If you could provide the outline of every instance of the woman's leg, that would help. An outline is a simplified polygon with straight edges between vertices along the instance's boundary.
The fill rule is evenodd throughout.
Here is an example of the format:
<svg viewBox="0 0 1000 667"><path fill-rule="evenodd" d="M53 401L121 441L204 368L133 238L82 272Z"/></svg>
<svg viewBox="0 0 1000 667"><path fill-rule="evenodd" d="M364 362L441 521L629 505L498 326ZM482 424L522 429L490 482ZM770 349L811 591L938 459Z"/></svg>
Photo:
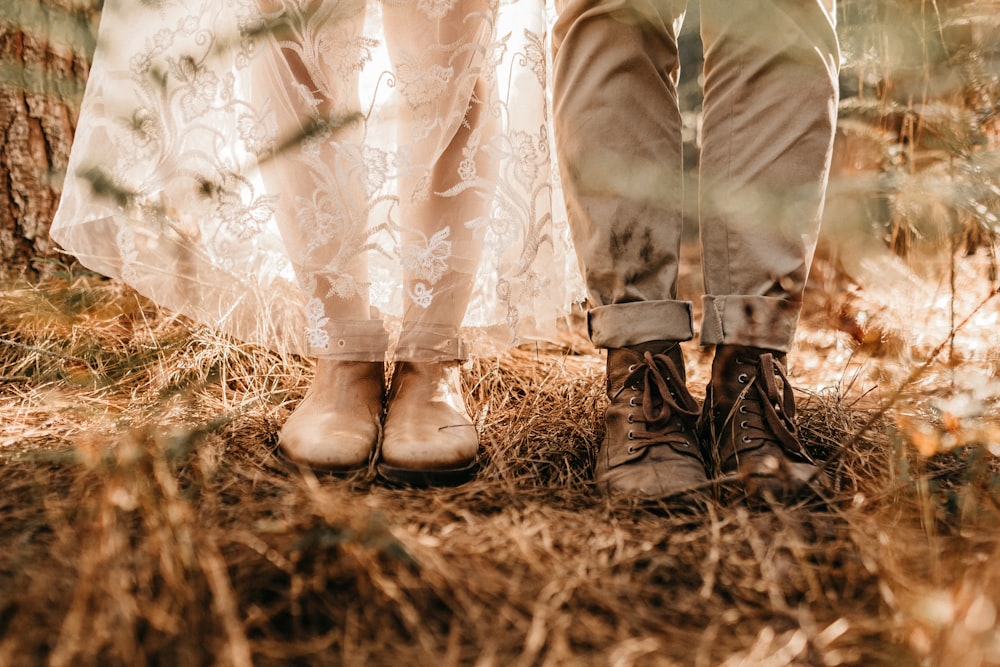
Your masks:
<svg viewBox="0 0 1000 667"><path fill-rule="evenodd" d="M342 471L366 468L377 444L383 407L384 383L383 359L388 339L380 320L373 318L369 307L366 256L369 244L367 233L366 173L359 148L363 129L360 119L357 71L349 56L361 57L361 42L366 0L292 2L261 0L269 35L266 69L258 78L260 107L274 119L276 140L273 152L260 156L265 180L275 199L275 212L282 236L307 299L307 336L311 353L319 357L315 377L306 396L283 426L279 440L284 453L292 460L313 467ZM332 50L330 44L347 45L346 49Z"/></svg>
<svg viewBox="0 0 1000 667"><path fill-rule="evenodd" d="M495 162L488 149L497 125L494 85L483 70L492 49L494 15L485 0L460 0L451 6L409 3L384 6L384 25L400 96L399 152L406 160L399 184L398 233L403 269L404 302L403 323L389 403L379 469L390 480L411 483L448 483L462 481L473 471L479 441L461 395L459 364L463 355L459 332L469 301L481 251L481 241L474 236L474 223L490 214L493 196Z"/></svg>

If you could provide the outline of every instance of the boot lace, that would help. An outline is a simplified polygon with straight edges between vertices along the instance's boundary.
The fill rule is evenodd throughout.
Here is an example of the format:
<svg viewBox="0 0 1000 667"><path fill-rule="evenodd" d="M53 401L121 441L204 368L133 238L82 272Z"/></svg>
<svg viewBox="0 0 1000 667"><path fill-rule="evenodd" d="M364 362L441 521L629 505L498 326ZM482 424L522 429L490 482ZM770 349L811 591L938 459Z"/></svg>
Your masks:
<svg viewBox="0 0 1000 667"><path fill-rule="evenodd" d="M632 454L654 446L667 445L681 453L699 456L690 425L697 419L699 412L697 403L680 380L680 372L671 358L664 354L653 354L646 350L642 363L631 365L622 387L615 396L626 390L638 391L641 385L642 391L641 401L637 403L634 396L629 398L629 406L641 408L640 415L629 414L627 420L631 424L641 424L644 428L629 429L627 436L630 442L627 453Z"/></svg>
<svg viewBox="0 0 1000 667"><path fill-rule="evenodd" d="M734 418L742 435L740 440L743 445L751 445L756 441L764 443L777 443L789 457L815 463L801 444L794 421L795 411L793 393L784 369L770 352L760 355L757 376L751 379L747 373L741 373L737 380L741 384L747 385L742 392ZM747 364L737 359L738 364Z"/></svg>

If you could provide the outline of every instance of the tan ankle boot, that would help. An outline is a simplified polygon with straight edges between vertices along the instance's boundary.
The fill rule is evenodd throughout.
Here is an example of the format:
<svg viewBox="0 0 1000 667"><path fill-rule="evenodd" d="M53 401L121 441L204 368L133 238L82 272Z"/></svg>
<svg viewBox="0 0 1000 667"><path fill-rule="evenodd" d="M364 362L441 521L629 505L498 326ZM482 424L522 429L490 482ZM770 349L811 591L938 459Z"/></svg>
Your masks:
<svg viewBox="0 0 1000 667"><path fill-rule="evenodd" d="M460 385L460 366L458 361L439 362L397 362L389 392L382 447L377 467L379 475L388 482L417 486L457 484L469 480L476 470L479 442L476 430L466 408Z"/></svg>
<svg viewBox="0 0 1000 667"><path fill-rule="evenodd" d="M378 444L385 391L384 368L382 362L364 362L325 360L321 359L317 363L315 378L305 397L285 423L279 434L279 446L291 461L314 469L337 473L348 473L366 469Z"/></svg>
<svg viewBox="0 0 1000 667"><path fill-rule="evenodd" d="M696 433L698 405L687 389L683 358L678 343L671 341L655 341L635 346L607 350L607 390L610 403L606 413L606 433L600 448L595 468L595 481L608 490L653 497L665 497L691 490L708 482L703 455Z"/></svg>
<svg viewBox="0 0 1000 667"><path fill-rule="evenodd" d="M726 345L716 347L712 368L712 377L707 390L703 437L713 445L719 472L725 474L739 473L749 496L778 499L794 497L808 490L808 485L819 470L799 440L795 422L795 407L792 389L785 375L784 354L759 348Z"/></svg>

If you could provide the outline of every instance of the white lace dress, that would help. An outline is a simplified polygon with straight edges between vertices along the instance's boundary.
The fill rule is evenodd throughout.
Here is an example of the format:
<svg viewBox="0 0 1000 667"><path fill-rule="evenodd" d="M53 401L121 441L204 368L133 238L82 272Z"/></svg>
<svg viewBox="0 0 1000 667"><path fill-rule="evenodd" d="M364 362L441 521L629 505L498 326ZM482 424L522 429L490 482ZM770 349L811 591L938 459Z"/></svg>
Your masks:
<svg viewBox="0 0 1000 667"><path fill-rule="evenodd" d="M398 358L433 359L494 352L525 340L552 334L555 321L583 292L554 180L546 97L547 52L545 0L109 0L104 7L98 44L52 237L89 268L125 281L160 304L220 328L244 340L318 357L377 361L394 349Z"/></svg>

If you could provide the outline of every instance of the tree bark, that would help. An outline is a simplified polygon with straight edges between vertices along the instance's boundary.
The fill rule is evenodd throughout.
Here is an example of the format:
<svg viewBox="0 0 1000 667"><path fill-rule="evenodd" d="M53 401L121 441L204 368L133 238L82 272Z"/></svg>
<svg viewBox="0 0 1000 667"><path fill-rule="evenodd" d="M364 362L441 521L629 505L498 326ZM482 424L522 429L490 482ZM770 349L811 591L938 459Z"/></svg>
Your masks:
<svg viewBox="0 0 1000 667"><path fill-rule="evenodd" d="M46 274L59 254L47 234L57 206L93 47L98 10L93 0L81 5L79 0L17 0L6 7L0 7L0 265L5 274L19 274L34 278Z"/></svg>

